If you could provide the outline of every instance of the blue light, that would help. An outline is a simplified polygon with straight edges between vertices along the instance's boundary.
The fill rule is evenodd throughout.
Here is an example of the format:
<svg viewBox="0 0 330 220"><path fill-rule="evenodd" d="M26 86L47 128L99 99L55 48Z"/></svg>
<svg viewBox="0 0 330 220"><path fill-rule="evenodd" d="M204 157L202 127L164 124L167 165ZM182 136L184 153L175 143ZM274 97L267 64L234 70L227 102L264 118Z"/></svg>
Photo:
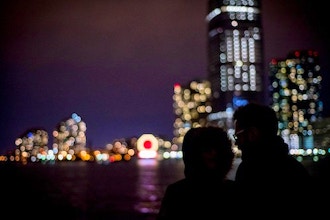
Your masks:
<svg viewBox="0 0 330 220"><path fill-rule="evenodd" d="M235 108L246 105L247 103L248 105L248 100L244 98L240 97L235 97L234 95L233 99L233 103Z"/></svg>
<svg viewBox="0 0 330 220"><path fill-rule="evenodd" d="M27 135L28 138L32 138L33 137L33 133L31 132L30 131Z"/></svg>

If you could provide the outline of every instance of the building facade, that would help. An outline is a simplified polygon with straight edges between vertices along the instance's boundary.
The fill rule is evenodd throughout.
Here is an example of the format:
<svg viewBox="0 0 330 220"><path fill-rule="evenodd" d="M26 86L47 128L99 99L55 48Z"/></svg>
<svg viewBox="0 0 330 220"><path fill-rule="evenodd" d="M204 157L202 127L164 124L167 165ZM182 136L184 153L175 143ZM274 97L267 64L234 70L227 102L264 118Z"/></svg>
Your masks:
<svg viewBox="0 0 330 220"><path fill-rule="evenodd" d="M211 97L211 90L209 81L205 80L191 80L188 85L174 84L173 107L175 118L173 126L174 130L174 137L173 142L179 146L182 144L184 136L189 129L193 127L197 127L204 126L208 124L207 116L212 112L212 108L210 99Z"/></svg>
<svg viewBox="0 0 330 220"><path fill-rule="evenodd" d="M208 25L208 79L211 83L212 95L213 120L216 115L224 115L226 119L217 119L221 121L226 120L231 116L226 114L226 112L231 112L239 106L244 105L251 101L264 102L264 92L263 77L267 76L264 72L262 31L261 20L261 6L259 1L251 0L237 0L233 1L225 0L208 0L208 13L206 17L206 21Z"/></svg>
<svg viewBox="0 0 330 220"><path fill-rule="evenodd" d="M290 149L312 149L314 141L314 131L313 124L322 117L323 104L320 97L322 77L321 74L321 68L319 62L319 55L317 51L311 50L298 50L289 53L286 59L273 59L270 63L270 77L271 87L270 85L271 104L273 108L277 113L279 120L279 128L281 135L288 144Z"/></svg>

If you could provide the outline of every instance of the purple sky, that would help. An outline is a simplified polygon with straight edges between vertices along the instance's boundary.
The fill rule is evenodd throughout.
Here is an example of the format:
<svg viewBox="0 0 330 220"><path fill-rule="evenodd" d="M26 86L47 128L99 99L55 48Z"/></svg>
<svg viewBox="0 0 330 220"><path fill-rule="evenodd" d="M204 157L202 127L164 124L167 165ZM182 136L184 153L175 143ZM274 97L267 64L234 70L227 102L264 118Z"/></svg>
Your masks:
<svg viewBox="0 0 330 220"><path fill-rule="evenodd" d="M87 124L87 142L97 148L101 148L116 138L138 136L144 133L151 133L172 138L172 126L174 118L172 104L173 86L176 82L184 84L193 79L207 78L207 26L205 19L207 8L207 1L197 0L172 0L168 1L142 0L138 1L128 0L115 1L89 0L46 1L28 0L8 1L1 2L1 69L1 76L0 153L13 148L15 138L30 128L39 127L46 129L50 136L57 123L69 117L74 112L78 113ZM321 6L312 5L320 1L292 0L278 0L273 2L263 0L263 21L265 62L273 58L285 58L289 51L297 49L314 49L320 52L321 63L323 71L323 97L329 97L329 64L327 60L330 56L329 45L326 34L330 26L322 19ZM329 99L323 98L325 107L324 115L329 116Z"/></svg>

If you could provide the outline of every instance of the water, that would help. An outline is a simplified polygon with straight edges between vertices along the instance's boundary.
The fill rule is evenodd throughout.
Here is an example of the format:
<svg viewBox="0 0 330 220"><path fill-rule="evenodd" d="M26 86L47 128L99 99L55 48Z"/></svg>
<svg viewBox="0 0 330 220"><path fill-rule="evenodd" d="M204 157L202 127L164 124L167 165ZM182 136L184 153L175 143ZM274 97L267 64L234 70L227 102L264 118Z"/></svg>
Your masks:
<svg viewBox="0 0 330 220"><path fill-rule="evenodd" d="M183 178L184 165L181 159L172 159L160 161L149 159L136 159L130 161L126 161L103 164L84 162L57 162L53 164L30 163L25 165L12 163L13 164L0 164L1 186L1 192L0 196L1 202L0 219L17 219L21 218L42 219L80 219L84 220L93 219L130 219L153 220L159 209L162 197L168 184ZM229 174L228 178L233 180L240 159L235 159L233 170Z"/></svg>
<svg viewBox="0 0 330 220"><path fill-rule="evenodd" d="M49 218L56 219L65 217L65 219L154 219L155 215L159 209L161 199L167 185L183 177L183 161L175 159L159 161L151 159L135 159L130 161L101 164L85 162L57 162L54 164L28 164L24 165L16 164L12 164L0 165L1 174L2 204L2 213L13 214L12 218L27 217L38 218L42 219Z"/></svg>

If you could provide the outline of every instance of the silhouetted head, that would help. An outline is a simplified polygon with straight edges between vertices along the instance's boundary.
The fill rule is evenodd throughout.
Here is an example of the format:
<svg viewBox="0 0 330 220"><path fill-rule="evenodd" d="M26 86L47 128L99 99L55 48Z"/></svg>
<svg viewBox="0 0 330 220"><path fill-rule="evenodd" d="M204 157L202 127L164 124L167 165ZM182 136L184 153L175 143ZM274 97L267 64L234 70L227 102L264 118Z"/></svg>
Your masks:
<svg viewBox="0 0 330 220"><path fill-rule="evenodd" d="M246 105L239 107L234 113L233 118L237 126L241 129L247 129L253 127L254 127L260 130L263 134L264 135L268 137L272 136L276 136L278 131L278 119L276 113L272 108L268 106L255 103L250 103Z"/></svg>
<svg viewBox="0 0 330 220"><path fill-rule="evenodd" d="M222 129L218 127L200 127L196 128L191 128L186 134L184 138L182 147L183 153L183 159L185 166L185 177L191 177L204 178L217 178L223 179L231 169L234 157L234 154L232 150L232 143L228 137L227 132Z"/></svg>
<svg viewBox="0 0 330 220"><path fill-rule="evenodd" d="M254 103L250 103L246 105L239 107L234 113L233 118L235 125L235 137L237 146L242 150L242 156L248 152L252 152L256 154L266 151L272 151L274 150L283 152L287 152L287 147L280 148L277 143L282 140L278 135L278 119L276 113L270 106Z"/></svg>

